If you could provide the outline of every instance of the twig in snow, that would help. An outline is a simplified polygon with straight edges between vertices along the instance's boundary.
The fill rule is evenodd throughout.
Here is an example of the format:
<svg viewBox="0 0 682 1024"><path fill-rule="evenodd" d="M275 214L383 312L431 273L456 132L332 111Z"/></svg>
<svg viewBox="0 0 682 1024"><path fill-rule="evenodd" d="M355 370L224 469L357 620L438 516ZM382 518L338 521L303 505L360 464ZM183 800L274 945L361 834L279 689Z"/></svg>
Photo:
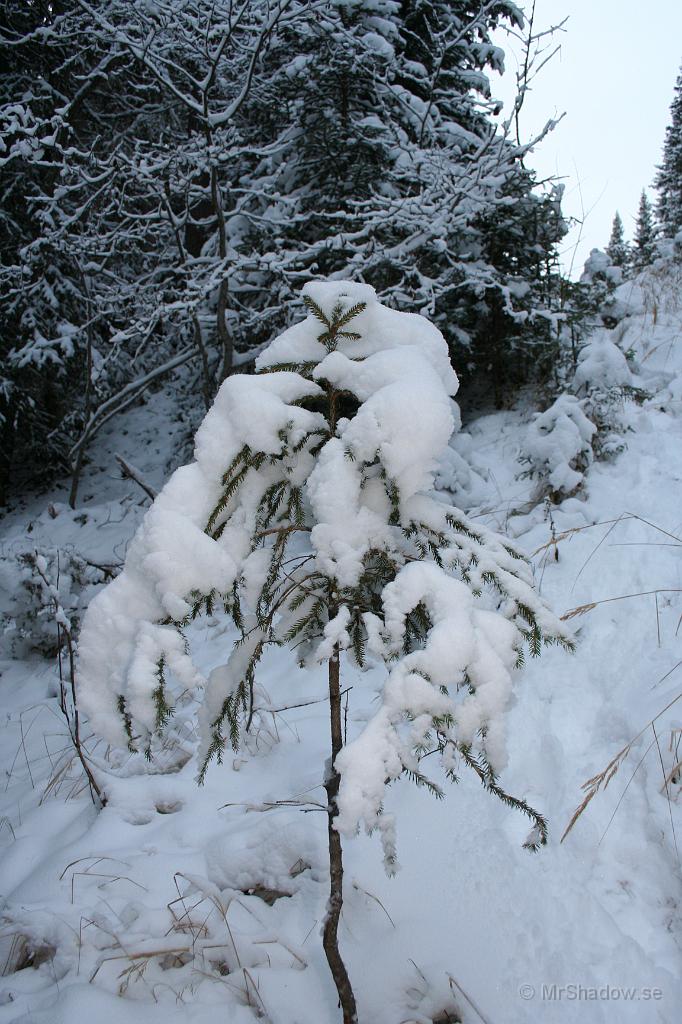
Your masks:
<svg viewBox="0 0 682 1024"><path fill-rule="evenodd" d="M272 707L266 706L254 708L254 712L269 713L278 713L319 703L329 702L329 696L327 696L290 705L285 705L281 707ZM341 692L340 697L347 693L354 687L350 686Z"/></svg>
<svg viewBox="0 0 682 1024"><path fill-rule="evenodd" d="M357 882L353 882L353 888L360 892L364 893L368 897L375 901L381 908L392 925L395 930L396 928L395 923L383 903L379 898L362 887Z"/></svg>
<svg viewBox="0 0 682 1024"><path fill-rule="evenodd" d="M680 858L672 811L672 806L669 788L668 779L666 775L665 768L659 742L654 723L652 721L652 728L659 758L663 779L663 783L667 800L672 833L678 864L680 864Z"/></svg>
<svg viewBox="0 0 682 1024"><path fill-rule="evenodd" d="M129 463L119 454L115 454L115 459L121 469L123 477L131 480L138 484L145 493L150 497L152 501L156 498L158 492L149 484L145 481L140 471L135 467Z"/></svg>
<svg viewBox="0 0 682 1024"><path fill-rule="evenodd" d="M483 1015L481 1011L462 987L455 979L452 975L448 974L449 983L452 990L456 989L459 994L465 999L477 1015L482 1024L490 1024L489 1019Z"/></svg>

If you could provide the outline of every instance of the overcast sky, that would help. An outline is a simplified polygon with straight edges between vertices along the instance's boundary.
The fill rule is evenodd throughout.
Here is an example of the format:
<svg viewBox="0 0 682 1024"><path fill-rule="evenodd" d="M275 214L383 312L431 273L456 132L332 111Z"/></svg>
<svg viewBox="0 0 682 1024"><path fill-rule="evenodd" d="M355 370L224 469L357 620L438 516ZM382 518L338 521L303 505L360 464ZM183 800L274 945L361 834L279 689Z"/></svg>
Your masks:
<svg viewBox="0 0 682 1024"><path fill-rule="evenodd" d="M574 261L574 275L581 268L591 248L606 246L615 210L621 213L627 238L631 240L642 187L649 189L650 199L656 199L651 184L660 158L676 80L682 61L682 0L536 0L536 26L545 28L569 16L564 30L554 37L562 49L534 82L521 115L522 139L528 139L549 119L566 112L562 121L527 162L543 177L554 173L566 182L564 212L584 220L581 239L578 227L565 239L563 260L566 270ZM518 62L507 41L499 40L507 52L507 78L513 77ZM493 77L492 92L506 100L511 95L507 83ZM532 0L516 0L528 13Z"/></svg>

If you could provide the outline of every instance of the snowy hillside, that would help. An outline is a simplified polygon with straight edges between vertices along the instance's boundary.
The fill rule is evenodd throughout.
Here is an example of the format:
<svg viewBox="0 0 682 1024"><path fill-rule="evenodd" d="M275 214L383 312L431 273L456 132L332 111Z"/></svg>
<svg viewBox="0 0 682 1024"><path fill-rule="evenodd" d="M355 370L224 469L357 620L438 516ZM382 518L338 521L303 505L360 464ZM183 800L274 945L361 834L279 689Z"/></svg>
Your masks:
<svg viewBox="0 0 682 1024"><path fill-rule="evenodd" d="M422 759L423 771L445 790L441 801L402 778L389 787L385 811L396 816L399 872L387 878L378 839L363 835L345 841L345 898L339 941L357 996L360 1024L595 1024L677 1022L682 994L680 897L682 684L682 267L658 264L620 287L615 295L626 314L612 331L599 331L584 349L571 390L541 416L524 407L479 417L458 435L436 481L475 522L507 534L531 558L539 593L577 634L576 653L552 647L514 675L514 703L507 717L508 765L501 778L506 789L542 812L550 824L549 844L533 854L522 847L529 823L513 810L484 794L474 774L462 770L458 786L445 781L434 757ZM101 811L94 805L60 711L53 596L75 622L94 593L118 571L150 499L111 468L119 452L157 489L184 432L171 404L158 394L99 436L82 486L83 506L69 510L63 487L10 514L3 525L0 607L4 629L0 690L4 784L0 793L0 967L0 1024L81 1024L96 1018L107 1024L245 1024L259 1018L278 1024L334 1024L340 1017L320 938L328 891L326 800L319 768L327 756L329 723L324 666L300 670L292 653L268 650L261 665L258 728L197 786L197 704L191 695L180 701L172 729L153 760L112 752L85 727L86 744L109 799ZM376 667L364 672L343 664L344 726L351 740L374 713L385 675ZM223 663L237 634L216 609L191 625L188 637L201 675ZM566 837L560 841L580 804L592 796Z"/></svg>

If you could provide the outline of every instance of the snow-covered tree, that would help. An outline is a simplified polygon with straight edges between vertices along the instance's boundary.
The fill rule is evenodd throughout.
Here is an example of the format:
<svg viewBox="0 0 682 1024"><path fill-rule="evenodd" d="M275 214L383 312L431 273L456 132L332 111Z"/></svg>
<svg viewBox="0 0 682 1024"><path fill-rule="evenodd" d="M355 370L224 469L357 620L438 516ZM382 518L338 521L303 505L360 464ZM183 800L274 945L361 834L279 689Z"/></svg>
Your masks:
<svg viewBox="0 0 682 1024"><path fill-rule="evenodd" d="M640 199L634 239L633 262L637 269L650 265L656 255L656 230L652 207L645 190L643 190Z"/></svg>
<svg viewBox="0 0 682 1024"><path fill-rule="evenodd" d="M207 408L223 377L293 318L299 286L313 274L364 279L397 307L429 313L445 334L458 369L492 377L497 396L552 360L554 247L565 231L558 188L540 192L525 161L531 145L512 138L514 115L498 126L488 78L503 68L503 52L492 38L496 28L522 25L520 10L508 0L360 4L357 0L254 0L236 10L231 0L68 0L4 6L0 15L0 57L9 69L0 82L0 167L8 182L1 220L0 298L8 327L0 341L6 377L0 393L6 467L72 468L75 502L80 470L90 442L104 421L179 365Z"/></svg>
<svg viewBox="0 0 682 1024"><path fill-rule="evenodd" d="M642 394L637 387L625 355L612 338L615 332L601 330L594 333L580 353L572 384L572 390L582 401L582 410L595 429L591 438L591 446L596 458L609 458L623 451L625 447L624 434L631 429L631 417L627 400Z"/></svg>
<svg viewBox="0 0 682 1024"><path fill-rule="evenodd" d="M530 465L525 475L538 478L538 489L535 496L538 501L547 494L555 503L575 493L582 486L584 473L593 458L592 441L597 429L585 413L582 402L572 395L563 394L546 410L536 415L527 429L522 452L521 461Z"/></svg>
<svg viewBox="0 0 682 1024"><path fill-rule="evenodd" d="M395 868L395 822L382 808L388 783L405 774L439 795L439 787L424 775L420 761L425 753L438 754L446 776L455 780L461 764L472 769L486 789L529 817L533 827L525 845L532 849L545 842L546 824L541 815L500 788L498 773L505 763L504 713L524 647L539 655L543 642L572 646L568 634L534 591L530 567L517 549L499 535L469 521L433 487L438 458L453 431L453 397L459 385L441 332L420 316L397 312L379 303L368 285L319 281L303 289L309 316L282 334L258 358L256 375L235 375L224 382L196 437L195 462L177 471L154 502L129 549L123 572L93 600L86 614L80 642L78 695L93 727L113 745L153 753L157 736L171 720L178 690L194 692L201 700L198 769L201 778L230 742L235 748L257 719L258 663L269 645L294 648L302 666L328 665L331 747L324 779L328 800L330 899L322 939L347 1024L358 1020L353 991L338 947L337 932L343 896L342 837L352 837L361 825L381 834L387 870ZM385 666L385 683L374 715L344 746L341 707L341 664ZM183 631L195 616L222 607L233 620L238 635L222 663L204 681L195 665Z"/></svg>
<svg viewBox="0 0 682 1024"><path fill-rule="evenodd" d="M492 41L493 30L505 24L519 27L520 11L510 2L437 2L364 4L346 0L327 8L314 23L299 20L284 29L263 62L263 72L242 109L243 129L255 153L249 181L261 180L260 201L241 210L252 231L243 235L244 257L230 284L263 323L275 323L284 306L296 303L296 285L313 273L362 278L396 306L428 314L443 331L458 370L486 374L500 391L538 366L538 350L544 347L553 300L544 289L555 246L566 230L560 207L560 189L537 194L533 174L523 163L529 147L511 140L511 124L496 126L488 76L503 69L503 51ZM262 302L272 303L270 316L263 322ZM257 254L270 253L266 263Z"/></svg>
<svg viewBox="0 0 682 1024"><path fill-rule="evenodd" d="M86 446L102 424L175 366L192 361L206 408L236 357L227 306L228 270L235 258L226 218L245 198L235 182L239 177L242 141L233 121L249 90L258 62L280 19L311 16L316 0L257 0L237 12L228 0L72 2L4 6L0 18L0 54L11 71L0 82L0 166L8 184L1 226L4 257L0 266L0 294L8 327L1 340L9 384L0 394L0 414L13 442L23 445L29 424L43 444L52 437L47 462L74 470L73 501Z"/></svg>
<svg viewBox="0 0 682 1024"><path fill-rule="evenodd" d="M682 228L682 70L677 79L674 96L670 109L671 119L666 131L663 152L663 161L658 170L655 183L659 198L657 211L662 230L667 237L673 238Z"/></svg>
<svg viewBox="0 0 682 1024"><path fill-rule="evenodd" d="M613 264L606 252L595 248L591 250L579 281L580 301L586 318L590 319L590 310L595 319L595 325L600 323L610 327L614 326L623 315L622 304L618 303L614 293L623 280L623 268Z"/></svg>
<svg viewBox="0 0 682 1024"><path fill-rule="evenodd" d="M0 505L6 501L14 462L42 467L63 457L63 445L53 431L68 412L68 403L63 400L74 351L71 325L78 301L64 274L64 255L38 243L44 227L39 204L47 181L58 184L58 168L42 138L58 136L61 121L44 110L41 101L49 89L54 97L64 90L68 49L44 44L41 35L51 18L48 2L25 3L0 6L0 60L4 69L0 81L0 173L2 177L2 200L0 204L0 295L3 325L0 342ZM25 48L7 45L7 40L26 39ZM76 55L71 66L76 74L82 69ZM36 251L28 254L25 247L36 240Z"/></svg>
<svg viewBox="0 0 682 1024"><path fill-rule="evenodd" d="M625 268L629 261L630 256L629 247L625 241L623 224L620 215L617 210L612 223L612 228L609 242L605 252L613 265Z"/></svg>

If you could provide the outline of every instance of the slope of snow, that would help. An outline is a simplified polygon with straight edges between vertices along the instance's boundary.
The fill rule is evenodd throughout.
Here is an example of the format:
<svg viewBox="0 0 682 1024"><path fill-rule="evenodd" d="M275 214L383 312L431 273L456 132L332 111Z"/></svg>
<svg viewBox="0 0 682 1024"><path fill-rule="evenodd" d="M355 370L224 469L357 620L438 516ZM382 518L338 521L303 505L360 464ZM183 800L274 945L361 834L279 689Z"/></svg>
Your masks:
<svg viewBox="0 0 682 1024"><path fill-rule="evenodd" d="M405 780L392 785L385 810L397 818L400 873L387 879L376 839L363 836L345 840L346 895L340 939L364 1024L426 1024L447 1010L470 1024L591 1024L676 1022L680 1013L680 781L674 773L682 719L682 659L682 318L673 281L659 271L624 285L632 315L610 334L622 350L632 350L636 383L650 395L642 405L628 404L626 450L611 462L595 462L586 470L584 491L555 508L528 506L532 483L518 478L526 414L512 411L480 418L469 426L475 469L471 515L512 535L534 559L538 584L559 614L583 607L571 620L581 641L575 656L551 649L519 672L509 726L509 761L503 785L548 815L550 845L534 856L521 849L527 822L483 793L469 773L438 802ZM2 661L3 738L0 751L5 782L0 793L0 890L3 908L0 959L34 963L0 980L0 1024L49 1024L86 1021L209 1024L267 1019L276 1024L332 1024L340 1019L319 936L327 897L326 832L321 771L328 746L324 673L302 670L283 652L265 656L258 700L272 710L241 752L210 768L204 787L197 788L192 706L187 707L173 737L172 775L136 756L112 769L102 744L91 743L94 763L108 772L109 805L97 813L72 757L58 708L56 667L43 659L14 660L8 650ZM92 561L119 561L140 515L141 491L112 482L104 501L89 500L75 515L58 503L53 519L42 502L30 509L31 534L17 514L8 521L3 550L30 540L86 551ZM193 625L191 643L204 676L223 660L232 640L224 619L219 615ZM370 716L382 677L344 669L349 740ZM584 794L580 786L602 770L634 737L638 737L606 789L595 796L563 843L560 838ZM96 453L104 466L123 439L103 438Z"/></svg>

